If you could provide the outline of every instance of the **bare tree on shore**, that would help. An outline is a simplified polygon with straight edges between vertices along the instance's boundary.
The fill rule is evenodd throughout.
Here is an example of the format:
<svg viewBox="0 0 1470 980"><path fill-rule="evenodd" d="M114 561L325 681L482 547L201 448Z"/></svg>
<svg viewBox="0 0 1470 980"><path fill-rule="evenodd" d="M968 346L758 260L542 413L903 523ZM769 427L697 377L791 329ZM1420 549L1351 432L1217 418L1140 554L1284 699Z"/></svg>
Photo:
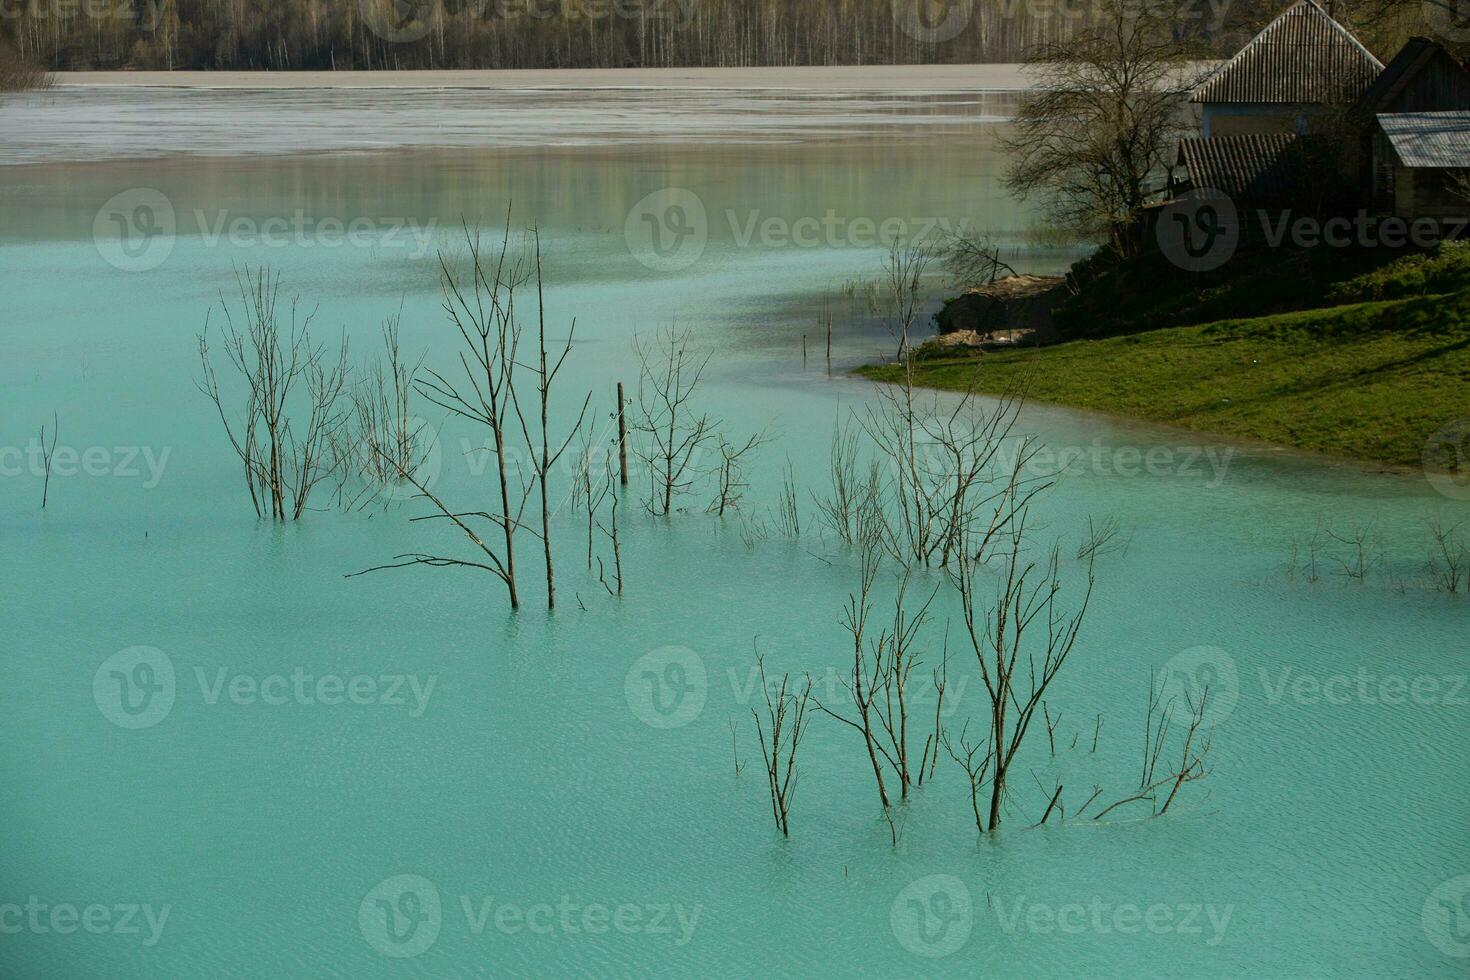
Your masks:
<svg viewBox="0 0 1470 980"><path fill-rule="evenodd" d="M299 519L306 509L313 489L332 474L338 463L331 446L352 415L343 396L350 376L346 338L334 354L311 338L310 327L314 314L302 315L294 298L286 322L281 322L279 275L264 268L237 274L241 310L238 324L228 302L221 296L224 318L221 343L227 362L244 382L244 405L236 414L225 406L230 400L220 385L210 345L208 316L197 342L202 373L197 386L213 402L231 444L242 465L255 513L280 522Z"/></svg>
<svg viewBox="0 0 1470 980"><path fill-rule="evenodd" d="M49 88L53 80L49 72L29 58L25 57L4 37L0 35L0 92L14 92ZM7 11L6 18L12 17L11 13Z"/></svg>
<svg viewBox="0 0 1470 980"><path fill-rule="evenodd" d="M1026 62L1035 84L1022 98L1014 129L1004 143L1012 158L1005 180L1009 190L1019 198L1044 198L1055 224L1108 243L1116 255L1129 255L1137 248L1136 229L1158 174L1167 170L1188 121L1180 111L1186 93L1195 85L1196 73L1187 70L1197 47L1175 18L1166 12L1118 0L1106 0L1089 23L1067 37L1053 39L1030 50Z"/></svg>
<svg viewBox="0 0 1470 980"><path fill-rule="evenodd" d="M740 0L684 0L676 5L653 0L622 0L617 6L491 4L483 1L403 4L394 1L322 2L277 0L268 7L189 0L152 5L135 0L86 16L59 16L56 4L17 3L0 18L0 38L9 39L27 60L58 69L203 70L320 70L654 68L967 63L1018 61L1035 42L1071 32L1077 15L1070 7L1024 14L1024 9L995 5L933 10L904 0L860 0L839 5L801 0L779 3L751 3ZM936 42L929 30L947 16L965 16L961 31Z"/></svg>

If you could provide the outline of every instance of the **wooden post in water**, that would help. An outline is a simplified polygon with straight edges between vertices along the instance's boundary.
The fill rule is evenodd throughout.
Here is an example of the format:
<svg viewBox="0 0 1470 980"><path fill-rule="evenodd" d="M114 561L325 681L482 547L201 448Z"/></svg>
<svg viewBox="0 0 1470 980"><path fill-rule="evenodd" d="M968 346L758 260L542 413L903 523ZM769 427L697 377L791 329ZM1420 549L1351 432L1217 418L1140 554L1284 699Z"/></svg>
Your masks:
<svg viewBox="0 0 1470 980"><path fill-rule="evenodd" d="M618 428L618 441L620 468L620 484L626 486L628 482L625 415L624 410L625 403L623 383L619 382L617 386L617 392L618 408L617 412Z"/></svg>
<svg viewBox="0 0 1470 980"><path fill-rule="evenodd" d="M824 312L826 332L826 362L827 372L830 377L831 371L832 335L832 319L830 293L824 297Z"/></svg>
<svg viewBox="0 0 1470 980"><path fill-rule="evenodd" d="M807 364L807 338L806 334L802 334L802 356L803 370L805 371Z"/></svg>

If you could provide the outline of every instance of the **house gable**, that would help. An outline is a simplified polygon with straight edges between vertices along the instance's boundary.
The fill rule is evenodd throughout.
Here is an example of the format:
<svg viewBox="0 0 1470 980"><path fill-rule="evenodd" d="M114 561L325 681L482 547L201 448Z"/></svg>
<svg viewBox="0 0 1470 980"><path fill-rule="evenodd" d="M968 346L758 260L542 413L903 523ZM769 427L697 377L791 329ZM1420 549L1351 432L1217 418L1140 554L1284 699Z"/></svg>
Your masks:
<svg viewBox="0 0 1470 980"><path fill-rule="evenodd" d="M1224 103L1351 104L1357 101L1385 67L1347 30L1312 0L1298 0L1212 75L1191 95L1191 101L1208 105Z"/></svg>
<svg viewBox="0 0 1470 980"><path fill-rule="evenodd" d="M1470 74L1438 43L1422 36L1410 39L1363 96L1358 108L1370 114L1463 110L1470 109Z"/></svg>

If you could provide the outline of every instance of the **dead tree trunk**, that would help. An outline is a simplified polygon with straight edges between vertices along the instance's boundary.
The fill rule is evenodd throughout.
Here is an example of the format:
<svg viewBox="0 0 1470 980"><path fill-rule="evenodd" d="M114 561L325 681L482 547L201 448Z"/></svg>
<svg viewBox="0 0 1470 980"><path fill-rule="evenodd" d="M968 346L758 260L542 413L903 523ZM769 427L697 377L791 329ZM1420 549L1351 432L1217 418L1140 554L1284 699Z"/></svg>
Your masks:
<svg viewBox="0 0 1470 980"><path fill-rule="evenodd" d="M790 807L797 784L797 754L804 729L806 713L811 694L812 682L809 675L800 691L788 693L789 675L783 674L780 687L773 698L767 679L762 656L757 655L758 675L765 701L769 730L767 734L760 712L752 709L767 775L774 823L784 836L789 837Z"/></svg>
<svg viewBox="0 0 1470 980"><path fill-rule="evenodd" d="M988 698L990 718L991 786L986 829L993 832L1000 826L1010 768L1027 735L1032 720L1046 692L1074 648L1091 595L1094 580L1092 566L1088 563L1086 589L1075 612L1067 613L1058 608L1058 598L1062 590L1059 554L1054 547L1040 566L1024 557L1027 515L1024 509L1008 518L1007 553L992 608L983 611L976 593L975 566L969 561L956 562L951 577L959 594L967 635L978 662ZM1039 624L1045 635L1034 642L1041 652L1032 649L1028 631Z"/></svg>

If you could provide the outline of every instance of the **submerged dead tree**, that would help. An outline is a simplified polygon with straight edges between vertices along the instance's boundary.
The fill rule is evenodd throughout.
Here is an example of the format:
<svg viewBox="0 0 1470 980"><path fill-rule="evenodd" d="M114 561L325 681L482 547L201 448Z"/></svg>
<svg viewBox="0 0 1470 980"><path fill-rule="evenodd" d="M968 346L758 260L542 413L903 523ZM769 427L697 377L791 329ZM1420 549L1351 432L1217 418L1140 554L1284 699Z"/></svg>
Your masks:
<svg viewBox="0 0 1470 980"><path fill-rule="evenodd" d="M939 709L935 716L935 732L928 737L916 767L909 752L911 694L910 677L921 664L919 642L939 586L913 605L909 601L910 573L902 572L896 585L891 622L872 635L869 624L872 607L872 593L882 561L880 517L870 508L863 520L858 590L850 594L842 625L852 639L852 667L843 685L852 702L851 714L818 701L817 708L861 735L883 809L890 807L889 781L897 786L900 800L908 799L912 786L922 783L931 744L936 746L941 734ZM945 678L936 672L934 676L938 696L941 700Z"/></svg>
<svg viewBox="0 0 1470 980"><path fill-rule="evenodd" d="M581 459L575 479L572 495L573 507L583 506L586 523L586 561L589 574L596 567L598 581L610 595L621 596L623 589L621 546L618 523L622 482L611 468L609 455L600 455L596 446L597 434L584 428L580 449ZM607 540L611 553L613 582L609 582L606 562L597 552L596 543L600 535Z"/></svg>
<svg viewBox="0 0 1470 980"><path fill-rule="evenodd" d="M281 522L298 520L307 507L313 488L331 476L339 463L331 447L351 414L345 394L350 373L346 338L335 352L313 341L309 329L315 313L302 315L294 297L284 320L280 308L280 275L263 268L236 274L241 308L237 314L221 295L224 318L221 343L227 363L243 382L243 390L233 397L220 384L210 343L208 318L197 342L202 374L196 385L214 404L232 447L241 461L249 494L257 515ZM238 411L226 406L244 402Z"/></svg>
<svg viewBox="0 0 1470 980"><path fill-rule="evenodd" d="M806 714L811 697L812 681L808 675L799 689L791 687L789 674L782 675L779 689L773 694L764 669L764 658L759 654L756 659L759 681L764 697L767 723L763 725L761 711L752 707L758 738L767 775L773 818L777 827L785 837L789 837L789 822L790 806L797 787L797 755L805 730Z"/></svg>
<svg viewBox="0 0 1470 980"><path fill-rule="evenodd" d="M747 457L769 440L766 434L762 432L751 436L742 442L731 441L722 433L716 433L715 440L718 457L715 468L716 484L716 494L706 511L722 518L728 510L738 508L749 485L745 475L745 466L748 461Z"/></svg>
<svg viewBox="0 0 1470 980"><path fill-rule="evenodd" d="M348 508L374 493L403 484L400 472L417 472L427 460L432 436L426 423L413 414L411 402L416 378L424 362L424 354L412 360L403 355L400 339L401 311L385 319L382 328L383 351L364 368L350 394L353 411L353 425L344 428L336 450L339 460L339 492ZM346 498L345 484L355 476L362 483L351 500Z"/></svg>
<svg viewBox="0 0 1470 980"><path fill-rule="evenodd" d="M960 599L966 636L975 655L989 702L989 802L983 830L994 831L1000 826L1009 773L1042 700L1074 648L1093 591L1094 577L1091 561L1086 564L1086 588L1073 610L1067 612L1058 602L1063 590L1059 553L1054 546L1039 563L1027 557L1025 538L1027 511L1021 507L1008 521L1006 544L992 605L981 598L976 565L966 560L954 564L950 576Z"/></svg>
<svg viewBox="0 0 1470 980"><path fill-rule="evenodd" d="M571 321L566 338L552 360L548 359L543 281L542 256L538 231L533 232L534 274L536 288L538 359L533 370L538 404L539 444L531 434L513 384L509 385L511 397L522 433L532 457L535 482L539 488L540 520L547 591L548 608L555 608L555 580L550 521L549 490L550 473L582 427L591 399L590 390L586 395L573 425L555 450L551 448L549 432L549 409L552 387L572 349L576 326L575 319Z"/></svg>
<svg viewBox="0 0 1470 980"><path fill-rule="evenodd" d="M59 416L53 412L53 423L51 429L51 442L47 443L47 432L44 422L40 428L39 441L39 447L42 458L43 474L43 496L41 509L45 510L49 500L49 489L53 468L53 463L59 432Z"/></svg>
<svg viewBox="0 0 1470 980"><path fill-rule="evenodd" d="M488 435L479 450L490 454L494 461L495 497L489 509L458 509L441 500L420 478L395 463L384 449L377 452L438 511L413 520L450 521L474 547L474 556L464 558L421 552L399 554L393 561L364 571L420 565L477 568L491 573L503 583L512 609L519 609L520 596L515 557L516 532L524 530L544 541L549 606L554 603L554 571L550 547L550 512L547 487L550 470L578 433L590 394L567 437L554 449L549 440L549 406L553 382L571 348L571 333L555 358L548 352L543 312L538 308L538 350L535 365L524 370L534 377L539 410L534 424L521 409L517 383L524 365L519 361L523 328L517 304L521 288L532 281L541 307L542 271L539 244L532 235L529 251L511 243L510 216L498 246L486 252L478 234L466 227L467 267L464 271L440 252L444 312L460 338L459 371L446 373L430 368L414 384L420 395L447 413L483 429ZM517 432L534 457L529 477L519 469L512 444ZM542 514L539 528L525 525L525 511L539 487ZM530 433L533 423L541 435L540 442Z"/></svg>
<svg viewBox="0 0 1470 980"><path fill-rule="evenodd" d="M672 326L659 332L651 342L635 339L634 348L640 363L638 410L633 429L641 436L633 451L648 472L649 490L644 507L656 517L671 514L676 498L689 490L699 474L699 455L714 437L719 423L694 408L693 400L711 355L694 351L691 330Z"/></svg>
<svg viewBox="0 0 1470 980"><path fill-rule="evenodd" d="M1202 690L1197 700L1187 693L1184 695L1185 731L1180 741L1178 761L1160 772L1160 765L1178 704L1176 697L1161 703L1158 687L1151 682L1145 719L1140 780L1137 790L1101 809L1092 819L1100 820L1114 810L1129 804L1145 802L1152 806L1154 815L1161 816L1166 813L1185 784L1203 779L1209 774L1204 761L1212 746L1212 733L1204 729L1209 693L1208 687Z"/></svg>

